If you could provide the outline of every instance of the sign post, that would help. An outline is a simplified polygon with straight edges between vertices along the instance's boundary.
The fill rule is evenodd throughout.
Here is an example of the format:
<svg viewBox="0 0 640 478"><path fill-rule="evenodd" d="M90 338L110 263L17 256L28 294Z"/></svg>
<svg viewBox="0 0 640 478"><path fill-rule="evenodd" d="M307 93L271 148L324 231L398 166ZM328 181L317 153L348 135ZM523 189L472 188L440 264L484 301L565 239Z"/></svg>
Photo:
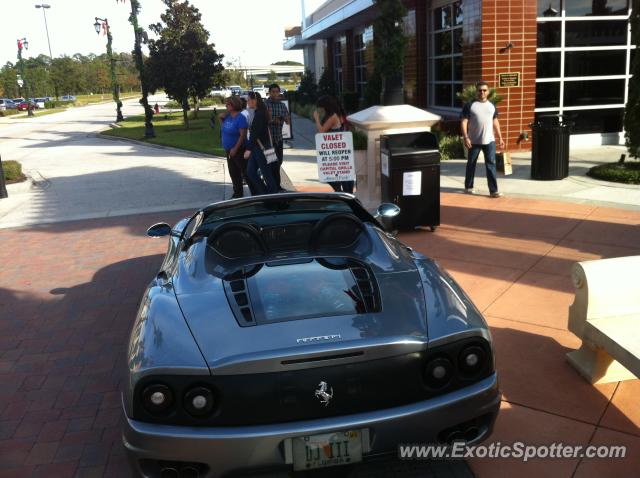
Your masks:
<svg viewBox="0 0 640 478"><path fill-rule="evenodd" d="M353 137L351 132L336 131L316 134L315 139L319 181L324 183L344 181L353 181L356 179L353 143Z"/></svg>

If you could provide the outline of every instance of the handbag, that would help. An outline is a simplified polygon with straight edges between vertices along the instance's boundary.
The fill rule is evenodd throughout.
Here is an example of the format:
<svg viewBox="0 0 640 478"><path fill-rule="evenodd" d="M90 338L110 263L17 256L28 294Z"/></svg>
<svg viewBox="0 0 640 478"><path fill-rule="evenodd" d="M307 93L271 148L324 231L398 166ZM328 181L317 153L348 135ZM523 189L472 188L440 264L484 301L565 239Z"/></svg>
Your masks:
<svg viewBox="0 0 640 478"><path fill-rule="evenodd" d="M267 126L270 142L272 146L271 148L265 149L259 139L257 141L261 148L264 154L267 164L271 164L276 162L278 160L273 143L269 126Z"/></svg>

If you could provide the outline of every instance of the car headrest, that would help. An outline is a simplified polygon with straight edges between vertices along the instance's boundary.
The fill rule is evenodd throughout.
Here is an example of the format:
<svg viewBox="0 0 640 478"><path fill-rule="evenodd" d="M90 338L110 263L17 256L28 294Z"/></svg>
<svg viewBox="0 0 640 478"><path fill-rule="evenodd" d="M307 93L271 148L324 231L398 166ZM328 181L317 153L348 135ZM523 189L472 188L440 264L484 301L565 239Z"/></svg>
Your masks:
<svg viewBox="0 0 640 478"><path fill-rule="evenodd" d="M209 236L207 243L210 247L220 255L227 259L243 259L264 256L266 252L266 247L263 240L256 228L246 223L234 222L230 222L217 227Z"/></svg>
<svg viewBox="0 0 640 478"><path fill-rule="evenodd" d="M346 213L336 213L325 217L316 224L311 234L311 245L312 249L320 249L343 248L352 246L356 241L364 229L364 225L357 217L352 214Z"/></svg>

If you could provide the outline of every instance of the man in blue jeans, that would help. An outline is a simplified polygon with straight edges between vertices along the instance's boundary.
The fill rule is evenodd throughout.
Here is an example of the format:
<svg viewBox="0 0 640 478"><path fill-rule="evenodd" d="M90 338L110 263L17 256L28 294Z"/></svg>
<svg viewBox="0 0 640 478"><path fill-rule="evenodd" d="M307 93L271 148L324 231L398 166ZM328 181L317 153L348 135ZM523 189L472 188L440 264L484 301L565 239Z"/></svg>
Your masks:
<svg viewBox="0 0 640 478"><path fill-rule="evenodd" d="M498 138L500 149L504 148L505 144L502 138L497 109L488 99L489 93L489 87L487 83L481 81L476 84L477 98L464 106L461 115L461 128L465 145L468 150L468 157L465 178L465 194L475 194L473 187L477 160L481 149L485 159L485 165L490 197L497 198L504 196L498 189L496 175L496 140L494 133Z"/></svg>

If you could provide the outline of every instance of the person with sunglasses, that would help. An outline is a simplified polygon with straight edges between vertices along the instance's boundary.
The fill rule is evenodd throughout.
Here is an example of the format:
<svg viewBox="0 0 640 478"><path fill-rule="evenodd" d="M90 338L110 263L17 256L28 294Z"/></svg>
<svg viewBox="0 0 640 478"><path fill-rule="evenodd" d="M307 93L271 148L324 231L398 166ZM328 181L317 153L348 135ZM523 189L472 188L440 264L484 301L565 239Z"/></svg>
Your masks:
<svg viewBox="0 0 640 478"><path fill-rule="evenodd" d="M473 187L477 160L481 150L485 159L485 167L490 197L497 198L502 197L503 193L498 191L496 172L496 134L498 139L500 148L504 149L505 144L503 140L498 119L498 112L495 106L489 100L489 85L485 82L481 81L476 84L477 98L464 105L461 114L461 128L465 145L468 150L468 155L465 178L465 193L470 194L477 193Z"/></svg>
<svg viewBox="0 0 640 478"><path fill-rule="evenodd" d="M248 177L256 194L272 194L278 192L278 186L273 175L272 170L269 166L263 151L272 147L268 126L269 122L268 111L266 106L259 93L252 91L248 93L247 107L254 109L254 115L249 132L249 137L244 155L245 159L248 159L247 170Z"/></svg>

